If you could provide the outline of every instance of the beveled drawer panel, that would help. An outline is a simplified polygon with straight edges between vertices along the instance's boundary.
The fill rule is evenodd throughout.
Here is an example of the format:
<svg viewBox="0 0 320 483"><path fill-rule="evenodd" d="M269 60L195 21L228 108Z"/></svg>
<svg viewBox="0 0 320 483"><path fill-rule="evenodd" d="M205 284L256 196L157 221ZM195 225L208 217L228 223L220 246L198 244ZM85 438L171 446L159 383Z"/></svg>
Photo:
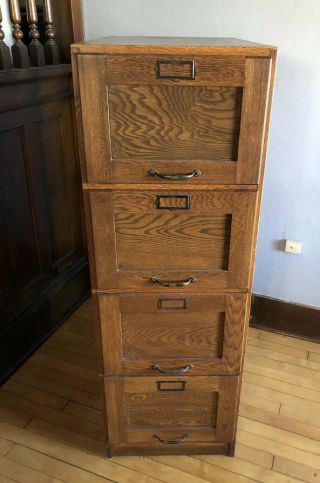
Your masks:
<svg viewBox="0 0 320 483"><path fill-rule="evenodd" d="M187 377L183 379L175 377L168 381L164 378L143 378L105 379L105 394L109 425L109 444L114 445L121 443L148 443L153 446L169 446L168 451L172 443L187 445L197 442L229 442L233 440L236 414L236 404L239 380L239 376L209 377L199 377L195 378ZM118 397L117 404L113 404L112 398L115 393Z"/></svg>
<svg viewBox="0 0 320 483"><path fill-rule="evenodd" d="M80 74L79 83L82 110L81 117L85 155L83 178L90 183L136 183L169 182L177 179L183 186L189 183L228 184L259 184L265 134L267 103L270 86L271 59L249 58L242 56L198 56L194 57L150 56L101 56L79 55L77 59Z"/></svg>
<svg viewBox="0 0 320 483"><path fill-rule="evenodd" d="M191 291L235 289L244 289L249 288L250 264L254 235L253 229L256 201L256 192L216 191L160 191L122 191L100 190L90 193L92 225L92 248L96 275L95 288L102 290L135 290L168 291L168 289L179 291L184 287Z"/></svg>
<svg viewBox="0 0 320 483"><path fill-rule="evenodd" d="M240 371L246 322L247 294L217 294L195 295L186 293L165 295L159 294L112 294L96 296L100 314L102 352L105 375L155 376L161 374L170 377L178 374L182 376L210 375L228 373L236 373Z"/></svg>

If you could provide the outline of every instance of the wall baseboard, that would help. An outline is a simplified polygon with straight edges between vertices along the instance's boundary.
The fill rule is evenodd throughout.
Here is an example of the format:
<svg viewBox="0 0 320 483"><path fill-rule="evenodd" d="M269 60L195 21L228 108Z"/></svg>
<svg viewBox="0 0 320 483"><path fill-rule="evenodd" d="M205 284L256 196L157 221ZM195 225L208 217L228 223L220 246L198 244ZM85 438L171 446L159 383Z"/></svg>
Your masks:
<svg viewBox="0 0 320 483"><path fill-rule="evenodd" d="M315 308L283 301L259 295L253 294L252 300L250 326L257 328L280 333L320 343L320 309Z"/></svg>

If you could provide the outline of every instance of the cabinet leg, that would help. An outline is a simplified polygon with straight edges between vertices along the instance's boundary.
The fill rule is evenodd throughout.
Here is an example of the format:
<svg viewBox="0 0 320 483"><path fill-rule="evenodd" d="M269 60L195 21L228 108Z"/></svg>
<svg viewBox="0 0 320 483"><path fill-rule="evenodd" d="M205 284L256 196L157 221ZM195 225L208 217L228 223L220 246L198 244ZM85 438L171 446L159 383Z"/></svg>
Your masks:
<svg viewBox="0 0 320 483"><path fill-rule="evenodd" d="M228 456L230 457L234 457L235 451L235 441L231 441L233 442L229 443L228 448Z"/></svg>
<svg viewBox="0 0 320 483"><path fill-rule="evenodd" d="M111 459L113 455L112 454L111 448L110 450L109 447L106 451L106 458Z"/></svg>

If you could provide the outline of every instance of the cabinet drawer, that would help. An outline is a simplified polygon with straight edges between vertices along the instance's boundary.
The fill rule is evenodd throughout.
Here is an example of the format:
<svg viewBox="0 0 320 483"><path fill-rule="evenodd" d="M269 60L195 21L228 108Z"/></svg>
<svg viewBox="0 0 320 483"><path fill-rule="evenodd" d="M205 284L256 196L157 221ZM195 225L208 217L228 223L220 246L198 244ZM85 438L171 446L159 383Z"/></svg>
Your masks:
<svg viewBox="0 0 320 483"><path fill-rule="evenodd" d="M231 184L255 184L259 182L265 131L265 122L270 81L271 58L248 58L241 56L140 56L128 55L98 56L78 55L79 82L82 112L82 125L86 165L83 171L84 179L90 183L144 183L163 182Z"/></svg>
<svg viewBox="0 0 320 483"><path fill-rule="evenodd" d="M159 294L141 294L101 295L96 298L99 306L104 369L105 375L112 376L130 375L135 376L156 376L160 374L170 377L178 374L191 376L230 373L238 373L240 369L243 349L244 330L246 325L247 294L219 294L195 295L184 293L177 295L171 294L165 295Z"/></svg>
<svg viewBox="0 0 320 483"><path fill-rule="evenodd" d="M92 228L92 251L95 266L96 280L92 281L94 288L108 290L180 291L184 289L190 291L237 289L248 289L251 270L250 263L254 239L254 224L256 201L256 192L213 191L126 191L98 190L90 193Z"/></svg>
<svg viewBox="0 0 320 483"><path fill-rule="evenodd" d="M165 378L128 378L113 380L105 379L105 393L109 427L109 445L116 445L121 443L148 443L153 446L168 446L168 450L173 443L189 446L198 442L216 442L227 443L233 440L236 418L236 406L239 380L239 376L209 377L200 377L194 378L173 378L169 381ZM114 395L117 395L117 404L114 404Z"/></svg>

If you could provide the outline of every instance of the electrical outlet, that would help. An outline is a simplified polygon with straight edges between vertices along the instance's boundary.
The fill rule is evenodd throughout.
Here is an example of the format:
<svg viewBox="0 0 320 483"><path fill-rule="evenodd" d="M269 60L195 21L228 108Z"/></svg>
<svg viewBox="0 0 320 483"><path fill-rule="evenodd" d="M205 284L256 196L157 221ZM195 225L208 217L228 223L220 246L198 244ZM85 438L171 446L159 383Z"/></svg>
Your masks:
<svg viewBox="0 0 320 483"><path fill-rule="evenodd" d="M297 241L290 240L286 240L285 248L285 252L290 253L296 254L300 254L302 250L302 243Z"/></svg>

